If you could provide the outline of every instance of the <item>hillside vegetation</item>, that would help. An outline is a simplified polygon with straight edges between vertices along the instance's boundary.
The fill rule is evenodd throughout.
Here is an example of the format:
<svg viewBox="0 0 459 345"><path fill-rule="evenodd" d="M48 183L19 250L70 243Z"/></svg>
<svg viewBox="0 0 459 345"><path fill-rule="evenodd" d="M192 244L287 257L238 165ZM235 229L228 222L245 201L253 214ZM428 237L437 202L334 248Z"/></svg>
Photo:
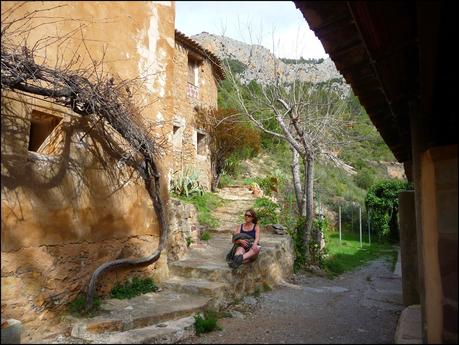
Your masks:
<svg viewBox="0 0 459 345"><path fill-rule="evenodd" d="M250 45L224 37L206 33L192 37L221 58L228 77L220 83L218 93L218 108L241 116L232 119L253 130L251 136L259 136L260 148L255 150L248 142L226 156L218 186L246 185L255 190L262 190L264 194L256 200L255 207L262 226L271 223L280 223L286 226L295 243L296 269L308 265L324 266L325 251L319 233L325 234L326 239L335 238L330 234L337 229L337 213L341 209L341 223L343 231L349 234L359 232L359 214L362 214L363 232L367 232L370 220L365 208L368 200L369 191L375 191L374 185L387 186L388 194L391 198L398 193L397 188L405 188L403 184L383 183L394 178L403 179L403 169L384 142L356 97L329 59L322 60L278 58L267 49L258 45ZM331 141L323 141L319 144L310 143L320 149L312 171L309 163L300 164L300 183L314 194L304 200L312 201L314 210L299 213L300 205L306 203L297 201L296 192L304 193L294 186L292 176L292 149L299 152L291 140L281 135L275 136L271 133L282 133L285 126L276 114L275 108L280 99L293 95L293 102L288 112L289 130L295 130L299 142L311 139L298 132L298 119L292 117L294 104L298 104L296 92L306 95L319 95L318 99L308 98L306 103L314 105L307 111L300 114L304 131L322 128L322 132L313 138L320 140L331 133L339 133L340 137L330 137ZM396 200L389 203L395 207L374 209L376 239L383 240L389 229L387 219L394 219L392 209L396 211ZM310 122L323 117L329 123L330 116L339 118L334 127L313 126L321 122ZM304 166L308 167L307 181L313 180L313 189L305 180ZM263 125L254 126L257 119L263 121ZM334 107L340 111L335 114L329 110ZM272 96L275 102L266 106ZM310 111L315 112L316 119L310 116Z"/></svg>

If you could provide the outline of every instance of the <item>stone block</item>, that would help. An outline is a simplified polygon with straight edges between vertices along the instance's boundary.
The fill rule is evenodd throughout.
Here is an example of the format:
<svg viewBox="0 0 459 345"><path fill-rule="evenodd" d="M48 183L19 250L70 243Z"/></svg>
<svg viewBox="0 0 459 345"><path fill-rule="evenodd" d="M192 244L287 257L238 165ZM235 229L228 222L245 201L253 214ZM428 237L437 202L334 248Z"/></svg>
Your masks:
<svg viewBox="0 0 459 345"><path fill-rule="evenodd" d="M267 231L277 235L286 235L287 233L283 225L279 224L269 224L265 226Z"/></svg>
<svg viewBox="0 0 459 345"><path fill-rule="evenodd" d="M397 326L394 340L395 344L422 344L421 317L421 312L420 305L411 305L403 310L400 316Z"/></svg>
<svg viewBox="0 0 459 345"><path fill-rule="evenodd" d="M6 323L2 318L1 335L1 344L21 344L22 323L19 320L11 319L6 320Z"/></svg>

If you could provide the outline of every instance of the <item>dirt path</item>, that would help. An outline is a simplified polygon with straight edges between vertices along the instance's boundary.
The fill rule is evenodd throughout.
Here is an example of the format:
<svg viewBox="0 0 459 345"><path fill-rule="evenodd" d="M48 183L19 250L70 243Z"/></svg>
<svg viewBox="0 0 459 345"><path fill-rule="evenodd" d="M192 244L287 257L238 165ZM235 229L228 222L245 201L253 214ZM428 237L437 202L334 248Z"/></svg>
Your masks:
<svg viewBox="0 0 459 345"><path fill-rule="evenodd" d="M401 277L392 273L389 262L379 258L356 271L344 274L333 280L305 274L296 275L285 285L264 293L256 298L249 296L242 302L232 307L233 317L218 320L222 330L186 339L182 343L322 343L393 343L396 325L402 307Z"/></svg>

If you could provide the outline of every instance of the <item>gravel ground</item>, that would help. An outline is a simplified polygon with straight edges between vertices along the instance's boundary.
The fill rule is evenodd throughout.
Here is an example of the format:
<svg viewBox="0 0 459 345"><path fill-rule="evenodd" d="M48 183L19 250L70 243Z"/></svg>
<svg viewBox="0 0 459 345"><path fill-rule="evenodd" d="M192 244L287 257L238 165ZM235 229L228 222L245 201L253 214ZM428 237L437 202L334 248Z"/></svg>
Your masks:
<svg viewBox="0 0 459 345"><path fill-rule="evenodd" d="M234 317L220 319L218 323L222 330L188 338L180 343L204 344L219 343L314 343L318 344L341 343L367 344L386 343L393 343L396 326L402 308L402 289L400 276L393 274L389 263L383 259L378 259L355 271L344 274L333 280L307 274L294 275L285 285L278 287L255 298L251 296L247 297L240 303L229 308Z"/></svg>

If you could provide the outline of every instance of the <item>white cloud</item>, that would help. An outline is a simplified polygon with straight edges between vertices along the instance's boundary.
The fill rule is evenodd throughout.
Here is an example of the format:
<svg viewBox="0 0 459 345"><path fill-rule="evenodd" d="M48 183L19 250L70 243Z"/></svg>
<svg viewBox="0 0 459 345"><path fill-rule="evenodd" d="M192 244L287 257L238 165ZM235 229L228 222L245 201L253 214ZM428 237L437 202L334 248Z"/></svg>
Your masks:
<svg viewBox="0 0 459 345"><path fill-rule="evenodd" d="M273 30L275 41L275 53L280 57L298 58L301 56L305 58L315 58L328 57L319 41L309 27L302 14L295 6L293 2L279 1L215 1L176 1L176 28L190 36L204 31L220 35L224 34L231 38L253 44L261 44L272 51L273 47Z"/></svg>

